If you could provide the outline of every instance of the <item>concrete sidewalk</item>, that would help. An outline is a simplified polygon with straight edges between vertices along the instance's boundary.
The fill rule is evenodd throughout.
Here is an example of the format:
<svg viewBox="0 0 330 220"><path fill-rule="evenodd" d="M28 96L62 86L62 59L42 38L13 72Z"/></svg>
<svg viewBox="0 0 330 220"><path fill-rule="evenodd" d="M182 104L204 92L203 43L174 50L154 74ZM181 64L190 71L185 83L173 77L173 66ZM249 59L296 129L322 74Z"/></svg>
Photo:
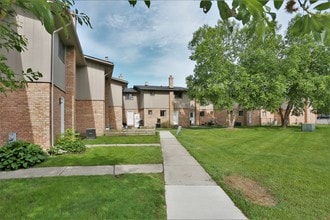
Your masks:
<svg viewBox="0 0 330 220"><path fill-rule="evenodd" d="M160 136L164 162L165 188L167 211L167 218L170 219L247 219L244 215L235 205L227 195L211 178L199 164L176 139L169 131L161 131Z"/></svg>
<svg viewBox="0 0 330 220"><path fill-rule="evenodd" d="M14 171L0 171L0 179L8 179L29 178L43 177L58 176L73 176L96 175L117 175L129 173L163 173L163 164L138 164L136 165L118 165L96 166L76 166L56 167L34 168L16 170Z"/></svg>

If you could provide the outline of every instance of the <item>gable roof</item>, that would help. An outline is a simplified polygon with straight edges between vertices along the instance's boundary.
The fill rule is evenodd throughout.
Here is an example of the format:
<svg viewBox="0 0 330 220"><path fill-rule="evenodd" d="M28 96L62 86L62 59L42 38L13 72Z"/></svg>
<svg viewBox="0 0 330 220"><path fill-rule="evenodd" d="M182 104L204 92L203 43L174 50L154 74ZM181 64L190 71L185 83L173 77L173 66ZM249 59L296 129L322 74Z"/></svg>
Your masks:
<svg viewBox="0 0 330 220"><path fill-rule="evenodd" d="M179 91L186 92L187 90L187 88L181 87L175 87L171 88L168 86L160 86L144 85L136 85L133 87L135 90L142 91L142 90L149 91Z"/></svg>

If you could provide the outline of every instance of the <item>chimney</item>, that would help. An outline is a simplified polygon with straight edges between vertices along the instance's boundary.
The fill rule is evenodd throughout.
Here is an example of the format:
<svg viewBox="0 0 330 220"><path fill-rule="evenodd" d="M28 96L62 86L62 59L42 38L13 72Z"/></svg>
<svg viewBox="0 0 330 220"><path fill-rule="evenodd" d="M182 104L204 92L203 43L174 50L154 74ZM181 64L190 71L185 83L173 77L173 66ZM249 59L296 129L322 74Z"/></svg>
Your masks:
<svg viewBox="0 0 330 220"><path fill-rule="evenodd" d="M170 89L174 88L173 77L174 76L170 75L169 80L169 87Z"/></svg>
<svg viewBox="0 0 330 220"><path fill-rule="evenodd" d="M119 79L123 79L123 74L121 73L120 72Z"/></svg>
<svg viewBox="0 0 330 220"><path fill-rule="evenodd" d="M105 60L108 61L109 60L107 55L106 57L105 55Z"/></svg>

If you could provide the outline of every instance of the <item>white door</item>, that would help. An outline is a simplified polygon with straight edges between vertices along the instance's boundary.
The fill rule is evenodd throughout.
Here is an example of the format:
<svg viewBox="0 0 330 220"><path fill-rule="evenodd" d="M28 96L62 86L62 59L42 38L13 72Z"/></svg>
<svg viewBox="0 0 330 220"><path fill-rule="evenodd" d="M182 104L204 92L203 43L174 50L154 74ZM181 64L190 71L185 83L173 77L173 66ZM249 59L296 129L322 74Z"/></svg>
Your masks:
<svg viewBox="0 0 330 220"><path fill-rule="evenodd" d="M63 102L65 102L64 97L60 97L60 132L63 133L65 132L64 121L65 123L64 119L65 115L64 112L65 108L64 110L65 103Z"/></svg>
<svg viewBox="0 0 330 220"><path fill-rule="evenodd" d="M178 125L179 123L179 111L174 111L173 114L173 125Z"/></svg>
<svg viewBox="0 0 330 220"><path fill-rule="evenodd" d="M133 126L134 124L134 112L127 111L127 126Z"/></svg>
<svg viewBox="0 0 330 220"><path fill-rule="evenodd" d="M193 125L195 124L195 113L194 112L190 112L190 124Z"/></svg>
<svg viewBox="0 0 330 220"><path fill-rule="evenodd" d="M138 113L136 114L134 114L134 125L137 129L140 125L140 114Z"/></svg>

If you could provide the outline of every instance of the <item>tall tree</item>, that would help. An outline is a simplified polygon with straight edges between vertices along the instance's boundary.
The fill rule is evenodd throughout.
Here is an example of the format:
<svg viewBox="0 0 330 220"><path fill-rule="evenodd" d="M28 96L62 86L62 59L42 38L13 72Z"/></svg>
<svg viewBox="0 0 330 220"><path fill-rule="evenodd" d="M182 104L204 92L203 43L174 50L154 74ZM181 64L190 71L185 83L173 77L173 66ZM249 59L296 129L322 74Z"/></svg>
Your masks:
<svg viewBox="0 0 330 220"><path fill-rule="evenodd" d="M252 106L245 90L248 86L250 90L256 89L247 85L249 82L247 79L248 77L243 69L237 64L240 52L244 47L244 33L240 31L237 24L220 21L214 28L205 25L195 32L192 40L189 44L189 49L193 52L189 59L196 61L194 75L188 76L186 80L189 94L203 103L211 102L217 108L222 109L226 109L228 114L228 123L229 127L233 127L240 108L244 107L247 108Z"/></svg>
<svg viewBox="0 0 330 220"><path fill-rule="evenodd" d="M62 27L67 34L67 24L71 22L73 17L81 24L85 24L91 27L89 17L85 14L80 12L76 9L70 13L74 4L74 0L54 0L50 1L42 0L2 0L0 3L0 77L0 92L4 93L8 90L14 90L25 86L28 81L37 80L42 74L38 72L35 72L30 68L26 71L22 73L15 73L6 63L6 57L4 53L13 50L18 52L22 52L26 50L28 42L28 40L16 30L20 27L15 18L16 14L16 9L18 8L31 13L38 19L39 19L44 26L47 32L52 34L56 27L56 21Z"/></svg>
<svg viewBox="0 0 330 220"><path fill-rule="evenodd" d="M330 106L329 86L329 62L330 58L329 47L316 42L311 34L299 36L292 34L294 21L289 27L288 34L283 40L281 36L271 34L267 34L262 44L257 37L248 38L245 29L239 30L237 26L229 25L225 22L219 22L215 28L204 26L197 31L189 45L192 54L190 58L196 62L194 75L187 77L187 84L191 95L197 99L211 102L221 109L228 109L228 118L232 121L228 125L233 126L238 108L251 109L265 109L273 112L277 111L281 116L282 127L287 127L290 114L301 114L308 106L313 105L314 109L326 109Z"/></svg>

